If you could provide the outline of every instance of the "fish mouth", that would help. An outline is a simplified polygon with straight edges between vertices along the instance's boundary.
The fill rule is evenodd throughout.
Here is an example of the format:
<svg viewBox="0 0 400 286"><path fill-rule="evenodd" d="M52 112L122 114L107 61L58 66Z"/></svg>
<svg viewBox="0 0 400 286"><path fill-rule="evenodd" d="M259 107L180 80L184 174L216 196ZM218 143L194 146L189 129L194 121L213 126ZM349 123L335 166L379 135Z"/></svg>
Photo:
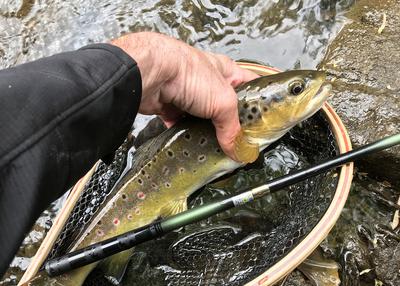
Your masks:
<svg viewBox="0 0 400 286"><path fill-rule="evenodd" d="M332 88L332 85L329 83L323 83L320 87L316 93L313 98L313 100L318 100L325 101L331 95L330 92Z"/></svg>
<svg viewBox="0 0 400 286"><path fill-rule="evenodd" d="M311 116L319 110L330 95L330 92L333 86L329 83L323 83L318 90L311 100L306 112L305 113L306 115L303 120Z"/></svg>

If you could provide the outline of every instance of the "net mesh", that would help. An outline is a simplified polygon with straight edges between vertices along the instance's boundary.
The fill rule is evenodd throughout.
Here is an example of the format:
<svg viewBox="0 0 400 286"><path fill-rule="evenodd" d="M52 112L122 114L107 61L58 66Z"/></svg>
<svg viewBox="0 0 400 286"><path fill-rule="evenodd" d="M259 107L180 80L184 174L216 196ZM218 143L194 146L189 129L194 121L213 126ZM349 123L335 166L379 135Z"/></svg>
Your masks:
<svg viewBox="0 0 400 286"><path fill-rule="evenodd" d="M82 232L91 219L97 212L104 202L123 171L125 167L128 151L132 144L132 140L127 139L117 150L111 163L108 165L103 162L99 163L94 173L86 184L84 189L55 243L48 257L48 259L54 258L61 255L66 254L76 239Z"/></svg>
<svg viewBox="0 0 400 286"><path fill-rule="evenodd" d="M290 187L285 191L269 195L245 206L239 207L167 235L161 239L147 242L137 247L127 269L122 285L241 285L258 276L277 262L298 244L315 226L328 208L335 192L338 181L338 170L333 170ZM220 181L209 184L189 199L189 207L193 207L222 196L236 193L270 179L324 160L337 154L338 150L335 139L328 122L323 113L319 112L311 118L294 128L280 140L265 151L258 162L234 173ZM111 165L100 164L82 194L50 253L49 259L66 253L72 243L81 233L90 219L100 208L125 166L127 154L130 144L126 141L118 150ZM100 271L94 271L86 280L85 285L105 285L109 284Z"/></svg>

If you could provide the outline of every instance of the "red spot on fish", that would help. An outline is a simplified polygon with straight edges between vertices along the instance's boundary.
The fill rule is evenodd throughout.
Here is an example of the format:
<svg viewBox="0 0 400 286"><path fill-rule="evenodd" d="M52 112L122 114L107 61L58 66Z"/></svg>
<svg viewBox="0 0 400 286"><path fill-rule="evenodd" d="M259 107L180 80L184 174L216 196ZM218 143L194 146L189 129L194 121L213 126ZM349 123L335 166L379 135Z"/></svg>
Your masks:
<svg viewBox="0 0 400 286"><path fill-rule="evenodd" d="M119 225L120 221L118 218L114 218L113 223L115 225Z"/></svg>
<svg viewBox="0 0 400 286"><path fill-rule="evenodd" d="M104 232L100 229L99 228L96 232L97 235L100 236L104 236Z"/></svg>
<svg viewBox="0 0 400 286"><path fill-rule="evenodd" d="M138 199L143 200L144 200L146 196L145 193L140 191L140 193L139 191L137 195Z"/></svg>

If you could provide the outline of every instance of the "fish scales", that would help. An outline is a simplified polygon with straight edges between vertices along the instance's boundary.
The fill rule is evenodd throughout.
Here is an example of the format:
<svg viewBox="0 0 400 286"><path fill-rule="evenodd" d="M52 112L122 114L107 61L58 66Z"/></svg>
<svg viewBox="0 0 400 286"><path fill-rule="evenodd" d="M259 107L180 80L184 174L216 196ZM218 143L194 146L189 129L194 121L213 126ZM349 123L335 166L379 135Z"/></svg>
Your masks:
<svg viewBox="0 0 400 286"><path fill-rule="evenodd" d="M136 151L137 155L132 168L114 188L119 191L114 196L109 196L103 209L94 217L86 230L87 234L77 241L71 250L79 249L99 241L109 238L152 222L164 214L171 215L185 209L188 196L203 185L233 169L237 168L241 164L233 161L225 156L218 144L215 135L215 129L209 121L196 118L179 123L153 139L145 143ZM62 275L57 278L62 283L58 285L77 285L77 280L82 284L87 274L97 265L94 263L88 266L73 271L68 275Z"/></svg>
<svg viewBox="0 0 400 286"><path fill-rule="evenodd" d="M218 144L212 123L208 120L190 118L179 122L174 126L144 144L136 151L132 167L117 184L100 211L95 215L85 231L85 235L78 239L71 250L79 249L152 222L158 218L175 214L186 209L186 199L195 191L212 180L245 164L234 161L224 154ZM329 85L324 84L325 76L322 72L312 71L293 71L259 78L242 86L237 90L239 99L238 109L241 123L241 132L235 141L235 153L242 162L250 162L256 159L260 151L285 134L293 126L315 113L322 105L328 95ZM47 277L45 273L40 273L27 285L81 285L87 276L98 263L94 263L54 278ZM108 264L108 268L112 268L108 274L118 280L122 274L130 255L129 251L109 258L114 262Z"/></svg>
<svg viewBox="0 0 400 286"><path fill-rule="evenodd" d="M241 165L229 159L224 155L217 142L214 128L208 121L194 118L190 121L186 121L171 128L158 137L144 144L137 152L144 154L135 160L135 164L125 177L116 187L118 193L107 201L106 206L96 217L88 229L89 233L82 241L77 243L82 248L100 239L103 240L151 222L163 215L163 211L168 213L171 202L176 202L178 208L186 203L186 198L201 186L210 181L215 177Z"/></svg>

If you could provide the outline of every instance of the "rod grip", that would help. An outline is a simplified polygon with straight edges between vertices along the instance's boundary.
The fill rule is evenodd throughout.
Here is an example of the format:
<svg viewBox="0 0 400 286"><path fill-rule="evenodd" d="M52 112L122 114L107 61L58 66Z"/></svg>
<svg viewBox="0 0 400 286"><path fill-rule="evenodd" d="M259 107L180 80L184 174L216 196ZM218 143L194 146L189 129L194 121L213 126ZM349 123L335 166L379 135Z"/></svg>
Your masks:
<svg viewBox="0 0 400 286"><path fill-rule="evenodd" d="M130 248L136 245L154 238L161 236L163 233L160 223L158 222L133 230L117 237L117 239L113 237L106 240L81 249L48 261L45 264L45 270L50 277L56 276L72 270L98 261L112 255Z"/></svg>

